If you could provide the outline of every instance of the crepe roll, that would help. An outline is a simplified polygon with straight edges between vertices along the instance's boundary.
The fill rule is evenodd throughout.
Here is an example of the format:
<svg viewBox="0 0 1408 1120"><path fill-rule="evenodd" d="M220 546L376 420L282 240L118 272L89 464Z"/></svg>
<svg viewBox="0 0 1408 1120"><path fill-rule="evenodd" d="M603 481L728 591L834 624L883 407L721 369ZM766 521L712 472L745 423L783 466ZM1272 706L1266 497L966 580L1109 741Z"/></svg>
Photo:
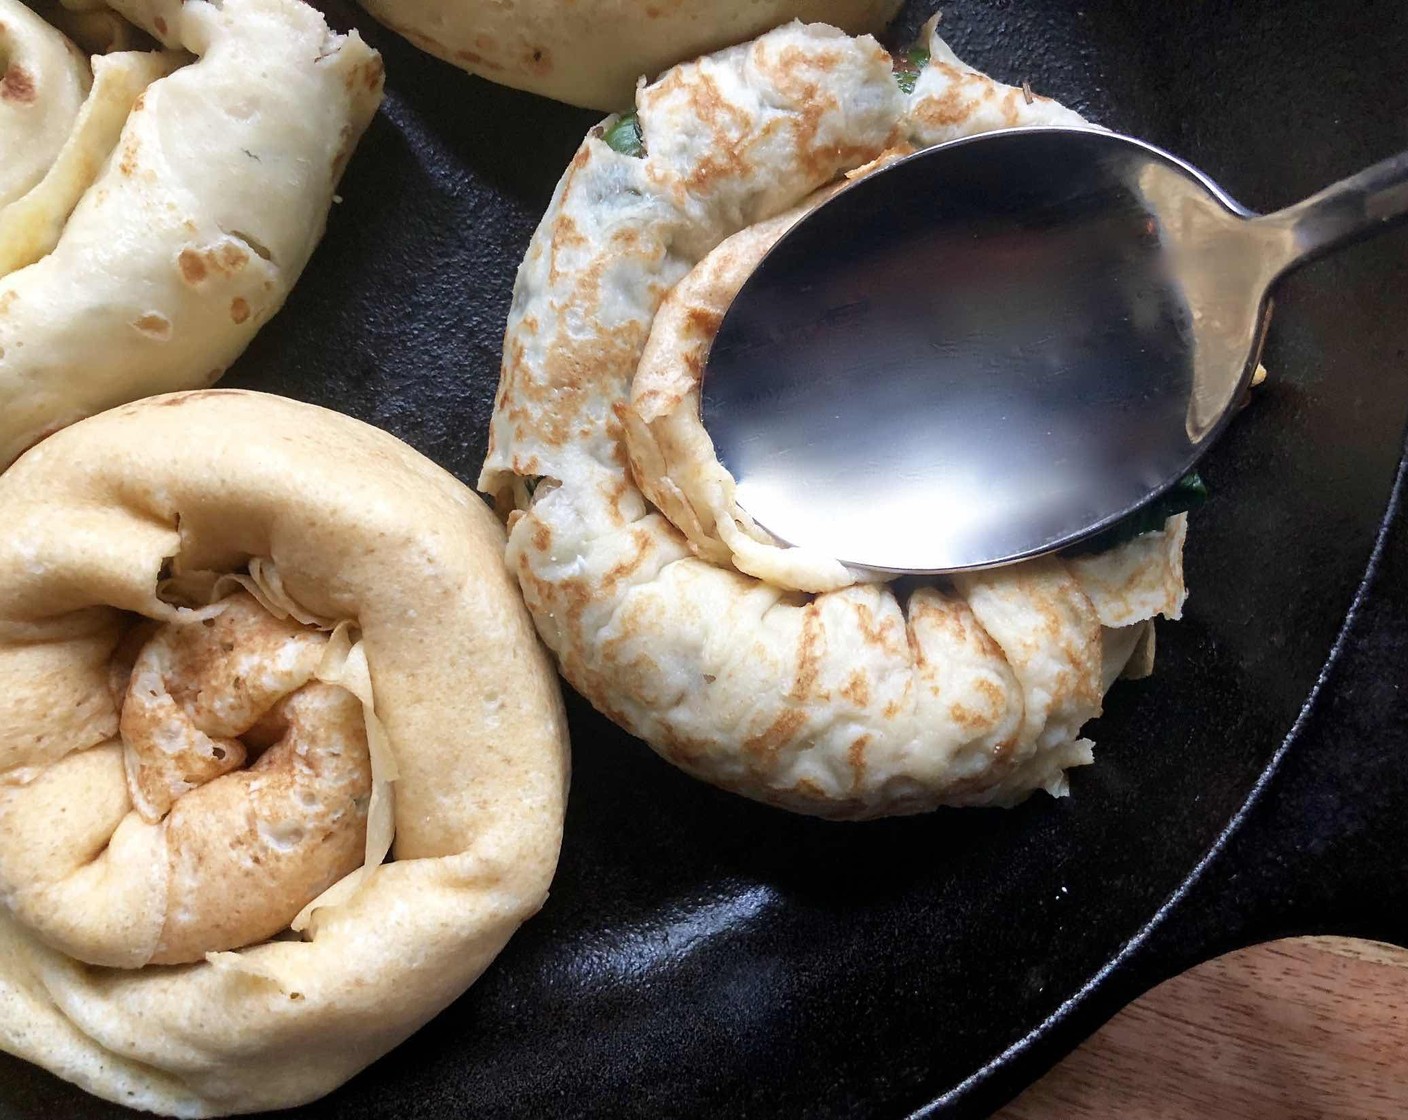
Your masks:
<svg viewBox="0 0 1408 1120"><path fill-rule="evenodd" d="M1152 618L1180 616L1184 515L1116 547L1083 557L1054 557L944 580L894 580L773 539L736 504L734 484L700 419L700 379L710 344L729 303L756 264L790 226L845 182L928 145L990 129L1039 124L1084 125L1078 114L1022 88L1006 86L957 60L930 22L917 49L893 58L873 38L797 23L671 70L638 92L634 113L610 117L588 135L562 180L520 268L506 334L501 378L480 487L494 498L509 527L507 556L537 626L568 680L599 709L675 765L725 789L796 812L850 819L920 812L944 805L1011 805L1038 789L1065 795L1069 768L1091 762L1091 744L1081 734L1116 678L1152 668Z"/></svg>
<svg viewBox="0 0 1408 1120"><path fill-rule="evenodd" d="M10 71L33 75L34 112L22 113L0 104L0 324L0 469L41 438L77 419L148 394L203 387L218 379L284 301L321 237L338 179L382 96L382 62L355 34L333 34L320 14L298 0L124 1L112 5L169 49L109 53L88 61L36 16L15 17L16 0L0 0L0 35L24 29L25 50ZM23 167L11 167L10 152L24 152Z"/></svg>
<svg viewBox="0 0 1408 1120"><path fill-rule="evenodd" d="M520 0L516 3L486 3L479 0L360 0L379 21L433 55L491 81L585 107L614 111L629 106L638 80L654 77L673 63L748 39L791 19L824 19L855 32L880 30L897 12L901 0L571 0Z"/></svg>
<svg viewBox="0 0 1408 1120"><path fill-rule="evenodd" d="M0 484L0 888L0 1046L114 1102L176 1116L211 1116L289 1107L321 1096L400 1042L467 988L545 898L559 852L568 767L566 726L556 677L503 562L504 532L474 493L393 437L336 413L262 394L216 390L155 397L81 421L25 453Z"/></svg>

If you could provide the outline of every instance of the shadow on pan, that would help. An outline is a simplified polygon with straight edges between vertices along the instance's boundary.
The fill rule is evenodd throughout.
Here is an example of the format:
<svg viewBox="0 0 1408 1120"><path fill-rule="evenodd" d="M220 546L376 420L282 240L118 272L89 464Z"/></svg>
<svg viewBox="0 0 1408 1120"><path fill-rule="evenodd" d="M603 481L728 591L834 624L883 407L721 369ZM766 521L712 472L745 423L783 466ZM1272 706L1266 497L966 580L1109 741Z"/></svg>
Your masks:
<svg viewBox="0 0 1408 1120"><path fill-rule="evenodd" d="M1408 648L1408 526L1388 509L1408 411L1407 232L1325 260L1284 285L1265 359L1272 380L1206 464L1214 500L1195 516L1186 556L1191 597L1183 623L1162 625L1156 676L1117 687L1097 730L1097 764L1073 775L1071 799L1038 796L1014 811L946 811L915 819L848 826L800 819L725 795L683 777L574 697L570 702L576 769L563 858L551 899L473 990L397 1051L299 1117L829 1116L987 1113L1139 991L1207 955L1266 936L1320 929L1408 942L1408 900L1398 865L1408 838ZM514 271L556 179L594 116L467 78L352 15L389 64L388 100L350 167L327 237L285 309L226 380L332 406L389 429L473 484L481 461ZM1298 198L1408 143L1408 87L1399 79L1408 41L1408 7L1368 3L1351 24L1310 0L1170 5L1149 1L955 0L944 12L944 31L961 57L1191 159L1248 206L1266 210ZM19 1062L0 1059L0 1119L128 1115ZM910 4L893 33L910 37L932 4Z"/></svg>

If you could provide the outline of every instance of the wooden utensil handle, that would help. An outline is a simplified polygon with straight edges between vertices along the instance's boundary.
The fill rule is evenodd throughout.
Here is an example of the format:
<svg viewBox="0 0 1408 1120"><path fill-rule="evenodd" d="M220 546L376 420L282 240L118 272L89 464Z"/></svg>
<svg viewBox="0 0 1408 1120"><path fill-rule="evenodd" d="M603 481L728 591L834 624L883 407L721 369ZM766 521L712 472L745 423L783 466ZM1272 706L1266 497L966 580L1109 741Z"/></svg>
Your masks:
<svg viewBox="0 0 1408 1120"><path fill-rule="evenodd" d="M1408 1109L1408 950L1356 938L1306 937L1272 942L1229 953L1167 981L1131 1004L1035 1085L997 1114L994 1120L1191 1120L1285 1120L1312 1117L1399 1120Z"/></svg>

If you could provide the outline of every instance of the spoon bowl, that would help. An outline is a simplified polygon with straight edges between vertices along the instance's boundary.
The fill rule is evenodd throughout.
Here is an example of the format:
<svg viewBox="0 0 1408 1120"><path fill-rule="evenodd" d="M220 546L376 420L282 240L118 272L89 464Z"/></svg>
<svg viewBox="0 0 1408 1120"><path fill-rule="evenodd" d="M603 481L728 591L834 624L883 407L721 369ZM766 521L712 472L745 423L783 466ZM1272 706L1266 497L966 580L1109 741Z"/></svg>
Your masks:
<svg viewBox="0 0 1408 1120"><path fill-rule="evenodd" d="M783 543L808 546L858 568L927 573L989 567L1052 552L1111 527L1184 477L1227 423L1254 371L1269 320L1271 287L1291 267L1408 212L1408 154L1387 161L1288 210L1260 217L1238 205L1200 171L1153 145L1092 127L1003 130L956 141L897 161L843 190L789 230L752 274L728 310L710 352L702 387L702 417L745 511Z"/></svg>

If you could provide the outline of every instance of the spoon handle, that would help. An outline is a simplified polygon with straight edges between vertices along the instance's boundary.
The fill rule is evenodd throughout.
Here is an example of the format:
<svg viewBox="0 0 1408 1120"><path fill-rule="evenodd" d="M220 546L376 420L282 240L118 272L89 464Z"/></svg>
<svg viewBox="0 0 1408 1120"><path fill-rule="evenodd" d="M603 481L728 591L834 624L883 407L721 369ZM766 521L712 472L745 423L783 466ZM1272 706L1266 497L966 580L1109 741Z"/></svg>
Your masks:
<svg viewBox="0 0 1408 1120"><path fill-rule="evenodd" d="M1253 220L1253 224L1278 235L1284 254L1279 271L1283 273L1342 246L1384 230L1408 217L1408 152L1402 152L1326 188L1297 204Z"/></svg>

